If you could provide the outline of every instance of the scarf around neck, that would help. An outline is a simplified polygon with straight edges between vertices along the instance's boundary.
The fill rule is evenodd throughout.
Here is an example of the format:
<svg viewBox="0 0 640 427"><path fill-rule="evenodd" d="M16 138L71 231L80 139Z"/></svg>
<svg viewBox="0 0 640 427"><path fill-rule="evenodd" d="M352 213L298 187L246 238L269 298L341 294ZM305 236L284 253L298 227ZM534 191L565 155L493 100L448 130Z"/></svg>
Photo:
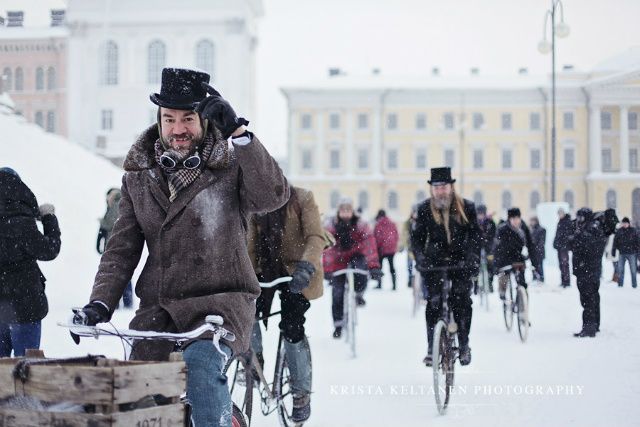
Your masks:
<svg viewBox="0 0 640 427"><path fill-rule="evenodd" d="M171 150L165 150L161 143L160 139L156 140L155 145L155 159L166 175L170 194L169 199L172 203L181 191L197 180L206 166L213 150L215 141L212 135L208 133L204 138L201 144L201 148L199 152L201 159L200 165L194 169L188 169L180 167L176 167L170 168L163 165L160 160L161 156ZM176 161L177 165L180 165L184 159L193 154L192 152L177 159L175 155L170 156Z"/></svg>

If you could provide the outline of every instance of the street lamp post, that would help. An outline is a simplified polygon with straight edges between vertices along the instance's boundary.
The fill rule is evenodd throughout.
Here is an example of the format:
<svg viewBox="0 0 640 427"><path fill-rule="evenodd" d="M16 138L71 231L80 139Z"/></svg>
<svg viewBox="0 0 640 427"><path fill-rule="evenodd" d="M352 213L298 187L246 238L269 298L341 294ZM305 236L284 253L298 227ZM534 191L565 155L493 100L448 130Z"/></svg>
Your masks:
<svg viewBox="0 0 640 427"><path fill-rule="evenodd" d="M564 21L564 12L563 5L561 0L552 0L552 7L545 13L543 33L543 39L538 45L538 50L544 54L551 52L552 68L552 86L551 90L552 108L551 148L551 201L556 202L556 104L556 90L555 37L563 38L568 36L570 31L569 27ZM551 44L547 39L547 25L549 17L551 20ZM560 12L560 22L556 25L555 20L558 7Z"/></svg>

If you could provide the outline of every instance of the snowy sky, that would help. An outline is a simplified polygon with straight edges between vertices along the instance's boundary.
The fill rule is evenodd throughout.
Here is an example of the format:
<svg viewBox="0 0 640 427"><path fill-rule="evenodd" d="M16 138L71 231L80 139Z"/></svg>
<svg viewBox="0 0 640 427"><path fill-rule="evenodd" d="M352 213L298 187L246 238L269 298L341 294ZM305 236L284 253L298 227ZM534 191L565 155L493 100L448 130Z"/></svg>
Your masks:
<svg viewBox="0 0 640 427"><path fill-rule="evenodd" d="M264 142L280 157L286 153L286 102L279 89L284 86L316 81L325 77L329 67L339 67L351 74L365 74L375 67L379 67L384 75L429 73L432 67L439 67L442 74L468 74L470 67L478 67L481 74L514 75L519 67L528 67L533 74L550 72L550 55L540 55L535 47L542 37L544 15L552 3L548 0L263 0L265 14L259 24L257 117L249 118ZM571 28L571 36L558 42L558 65L571 64L577 68L587 70L603 60L640 44L640 0L564 0L565 19ZM65 0L0 0L0 11L22 9L28 11L24 19L48 20L48 8L65 4Z"/></svg>

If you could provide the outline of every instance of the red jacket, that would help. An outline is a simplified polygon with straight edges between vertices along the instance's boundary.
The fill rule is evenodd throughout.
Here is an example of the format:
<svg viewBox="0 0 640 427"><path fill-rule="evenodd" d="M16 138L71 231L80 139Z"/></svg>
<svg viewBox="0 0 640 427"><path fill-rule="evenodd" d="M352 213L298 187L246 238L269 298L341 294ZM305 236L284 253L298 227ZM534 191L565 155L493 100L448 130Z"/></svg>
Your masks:
<svg viewBox="0 0 640 427"><path fill-rule="evenodd" d="M353 246L349 249L341 249L339 242L324 251L323 256L323 268L325 273L332 273L341 269L347 268L349 262L355 255L359 254L365 257L369 269L380 268L375 239L368 225L359 219L355 229L351 232L351 237L354 242ZM335 224L338 218L334 218L327 227L327 230L335 236L338 241Z"/></svg>
<svg viewBox="0 0 640 427"><path fill-rule="evenodd" d="M376 242L377 250L380 257L395 254L397 251L399 237L396 225L387 217L383 215L376 223L374 230L374 235Z"/></svg>

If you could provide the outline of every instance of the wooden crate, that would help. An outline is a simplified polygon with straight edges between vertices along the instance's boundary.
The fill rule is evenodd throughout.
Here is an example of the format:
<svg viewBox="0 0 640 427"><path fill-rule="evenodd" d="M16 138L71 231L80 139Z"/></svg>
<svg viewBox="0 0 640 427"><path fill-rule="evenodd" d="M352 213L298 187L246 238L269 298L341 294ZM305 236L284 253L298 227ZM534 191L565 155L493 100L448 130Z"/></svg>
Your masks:
<svg viewBox="0 0 640 427"><path fill-rule="evenodd" d="M27 396L47 403L66 402L85 405L95 413L83 413L39 411L24 411L0 406L0 427L34 426L69 427L99 427L114 426L153 427L184 426L184 407L178 401L185 388L186 378L186 368L183 361L161 362L120 361L108 359L97 360L97 363L45 364L29 366L28 376L24 380L14 378L14 368L21 358L0 359L0 399L16 396ZM165 396L170 404L142 409L129 410L133 404L148 396L159 394Z"/></svg>

